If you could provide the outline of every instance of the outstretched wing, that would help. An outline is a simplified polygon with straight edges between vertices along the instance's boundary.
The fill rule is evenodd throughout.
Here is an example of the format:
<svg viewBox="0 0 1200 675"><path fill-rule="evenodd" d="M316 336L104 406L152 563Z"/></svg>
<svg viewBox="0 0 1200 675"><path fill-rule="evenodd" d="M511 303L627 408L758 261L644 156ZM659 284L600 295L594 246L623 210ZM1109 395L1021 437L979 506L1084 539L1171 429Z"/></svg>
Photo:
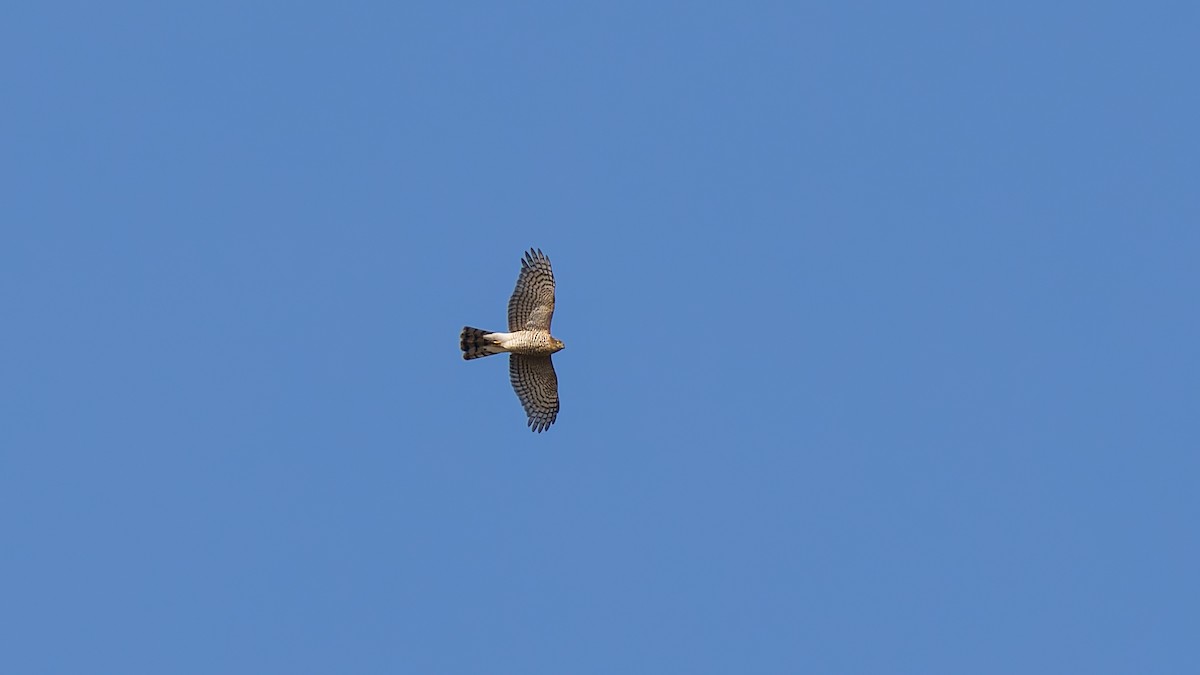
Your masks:
<svg viewBox="0 0 1200 675"><path fill-rule="evenodd" d="M549 259L539 250L530 249L522 260L522 268L508 306L508 331L531 330L540 330L549 332L554 308L555 281Z"/></svg>
<svg viewBox="0 0 1200 675"><path fill-rule="evenodd" d="M550 356L530 356L510 353L510 377L512 385L528 417L528 426L535 432L542 432L555 422L559 410L558 383Z"/></svg>

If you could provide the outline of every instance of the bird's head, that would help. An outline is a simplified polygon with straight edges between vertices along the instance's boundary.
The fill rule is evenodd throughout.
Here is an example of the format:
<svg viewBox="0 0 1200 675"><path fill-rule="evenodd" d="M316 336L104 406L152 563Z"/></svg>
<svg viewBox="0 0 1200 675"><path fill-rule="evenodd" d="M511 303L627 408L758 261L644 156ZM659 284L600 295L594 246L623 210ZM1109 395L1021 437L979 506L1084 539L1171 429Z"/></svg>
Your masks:
<svg viewBox="0 0 1200 675"><path fill-rule="evenodd" d="M565 346L561 340L554 338L552 340L555 351L563 350Z"/></svg>

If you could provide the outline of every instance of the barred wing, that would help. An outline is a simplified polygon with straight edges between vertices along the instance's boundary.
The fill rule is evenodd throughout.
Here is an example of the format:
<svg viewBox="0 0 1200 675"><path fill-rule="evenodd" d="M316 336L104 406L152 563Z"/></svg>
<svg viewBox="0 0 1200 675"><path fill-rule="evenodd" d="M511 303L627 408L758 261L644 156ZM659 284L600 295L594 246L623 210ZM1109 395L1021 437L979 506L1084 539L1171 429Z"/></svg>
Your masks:
<svg viewBox="0 0 1200 675"><path fill-rule="evenodd" d="M510 381L528 416L528 426L534 431L539 433L549 428L555 421L560 408L559 403L557 379L550 356L529 356L517 354L510 354Z"/></svg>
<svg viewBox="0 0 1200 675"><path fill-rule="evenodd" d="M508 331L531 330L540 330L549 332L554 308L555 283L550 261L540 250L529 249L522 260L522 268L508 306Z"/></svg>

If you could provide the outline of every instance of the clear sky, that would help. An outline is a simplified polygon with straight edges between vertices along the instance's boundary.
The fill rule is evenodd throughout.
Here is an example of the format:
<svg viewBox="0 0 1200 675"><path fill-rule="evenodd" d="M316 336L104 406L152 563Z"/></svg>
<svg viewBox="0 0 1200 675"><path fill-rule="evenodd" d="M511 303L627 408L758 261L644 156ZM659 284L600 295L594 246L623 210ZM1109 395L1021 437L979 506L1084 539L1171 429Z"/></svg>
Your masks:
<svg viewBox="0 0 1200 675"><path fill-rule="evenodd" d="M17 674L638 673L1193 673L1197 671L1200 280L1199 11L1194 3L897 2L605 3L9 3L0 14L0 539L0 672ZM500 330L523 250L542 248L555 264L562 414L546 434L529 433L502 356L464 363L456 339L463 324Z"/></svg>

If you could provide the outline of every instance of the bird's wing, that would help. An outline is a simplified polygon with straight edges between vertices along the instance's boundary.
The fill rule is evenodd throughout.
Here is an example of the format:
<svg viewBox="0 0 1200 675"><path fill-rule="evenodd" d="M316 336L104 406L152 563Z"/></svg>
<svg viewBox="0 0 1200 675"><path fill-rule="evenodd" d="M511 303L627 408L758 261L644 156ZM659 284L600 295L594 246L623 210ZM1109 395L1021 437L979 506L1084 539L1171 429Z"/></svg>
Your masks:
<svg viewBox="0 0 1200 675"><path fill-rule="evenodd" d="M528 416L528 426L534 431L539 433L549 428L555 421L560 408L557 378L550 356L530 356L518 354L510 354L510 381Z"/></svg>
<svg viewBox="0 0 1200 675"><path fill-rule="evenodd" d="M522 260L522 268L513 293L508 304L508 331L531 330L543 330L549 332L554 309L555 280L549 259L539 250L530 249Z"/></svg>

